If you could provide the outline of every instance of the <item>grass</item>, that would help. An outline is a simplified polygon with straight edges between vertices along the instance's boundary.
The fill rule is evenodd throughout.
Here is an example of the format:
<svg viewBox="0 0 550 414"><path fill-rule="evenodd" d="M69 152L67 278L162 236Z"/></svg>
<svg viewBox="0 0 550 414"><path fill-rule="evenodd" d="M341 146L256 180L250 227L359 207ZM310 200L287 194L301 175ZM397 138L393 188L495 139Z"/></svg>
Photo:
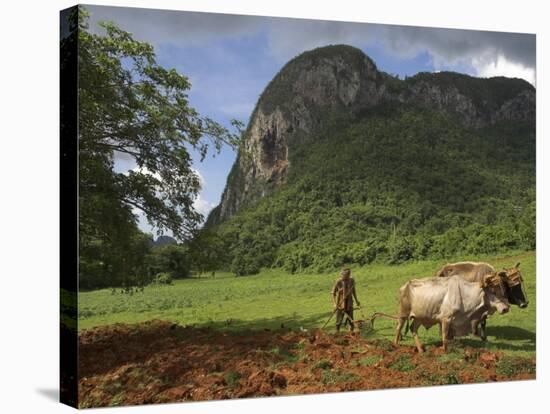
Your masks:
<svg viewBox="0 0 550 414"><path fill-rule="evenodd" d="M235 387L239 382L242 376L239 372L232 370L229 371L224 374L224 380L227 385L231 387Z"/></svg>
<svg viewBox="0 0 550 414"><path fill-rule="evenodd" d="M496 373L499 375L507 376L511 376L519 374L534 374L534 367L530 364L526 363L524 359L520 357L505 356L497 362Z"/></svg>
<svg viewBox="0 0 550 414"><path fill-rule="evenodd" d="M172 286L147 286L144 291L131 296L107 289L80 293L78 330L115 323L132 323L155 319L169 320L183 325L206 326L221 330L300 328L309 330L322 327L332 313L330 291L337 274L290 274L280 270L268 269L255 276L239 277L222 273L215 276L174 281ZM535 352L535 322L536 309L535 286L535 252L525 252L506 256L464 257L460 260L488 261L497 268L510 267L519 261L526 284L526 290L530 303L527 309L513 308L508 315L493 315L487 322L488 343L483 343L477 338L462 338L459 343L520 356L532 356ZM446 260L430 260L395 266L376 264L352 269L356 283L358 296L366 316L378 311L395 314L397 310L399 287L410 278L431 276ZM394 321L379 319L376 323L376 330L368 337L384 342L391 340L394 334ZM439 343L437 327L428 330L420 329L421 340L429 347ZM408 334L404 339L404 344L413 345L412 338ZM334 316L327 326L328 330L334 330ZM361 317L360 311L356 311L357 318Z"/></svg>
<svg viewBox="0 0 550 414"><path fill-rule="evenodd" d="M407 356L402 356L399 358L393 363L388 367L398 371L405 372L412 371L415 367L415 365L411 362L409 357Z"/></svg>
<svg viewBox="0 0 550 414"><path fill-rule="evenodd" d="M290 350L280 347L276 347L267 352L277 357L278 362L273 363L271 367L276 368L280 366L284 366L289 363L293 363L299 360L303 356L303 349L296 349L296 353L292 353Z"/></svg>
<svg viewBox="0 0 550 414"><path fill-rule="evenodd" d="M360 359L358 362L358 365L365 366L372 366L381 361L382 360L382 356L377 355L373 355L368 357Z"/></svg>
<svg viewBox="0 0 550 414"><path fill-rule="evenodd" d="M334 384L350 382L356 381L360 379L360 377L352 373L348 373L340 369L334 370L324 370L322 373L321 379L324 384Z"/></svg>
<svg viewBox="0 0 550 414"><path fill-rule="evenodd" d="M451 349L446 353L439 356L438 359L441 362L445 363L455 361L464 362L465 358L464 354L460 351L456 349Z"/></svg>

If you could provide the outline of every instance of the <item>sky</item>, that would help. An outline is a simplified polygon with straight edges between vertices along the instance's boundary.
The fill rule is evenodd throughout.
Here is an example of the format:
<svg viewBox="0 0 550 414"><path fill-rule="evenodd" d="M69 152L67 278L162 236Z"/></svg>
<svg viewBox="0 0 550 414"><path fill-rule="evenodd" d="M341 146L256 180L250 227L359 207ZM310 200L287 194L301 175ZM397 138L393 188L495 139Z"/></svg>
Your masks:
<svg viewBox="0 0 550 414"><path fill-rule="evenodd" d="M374 60L378 69L402 78L424 71L450 70L480 77L502 76L522 78L535 85L536 81L536 39L534 34L526 34L328 21L204 13L86 5L90 13L90 30L101 34L98 21L110 20L133 35L135 39L148 42L154 46L158 63L168 68L173 68L190 79L192 85L189 94L190 103L201 115L210 117L229 128L231 119L238 119L246 124L259 96L272 78L290 59L307 50L331 44L348 44L361 49ZM202 163L198 154L193 154L194 168L201 180L202 189L195 203L196 209L205 215L219 203L229 171L237 154L227 147L218 154L210 154ZM131 158L115 156L116 171L124 172L136 167ZM154 232L141 212L137 211L141 230Z"/></svg>

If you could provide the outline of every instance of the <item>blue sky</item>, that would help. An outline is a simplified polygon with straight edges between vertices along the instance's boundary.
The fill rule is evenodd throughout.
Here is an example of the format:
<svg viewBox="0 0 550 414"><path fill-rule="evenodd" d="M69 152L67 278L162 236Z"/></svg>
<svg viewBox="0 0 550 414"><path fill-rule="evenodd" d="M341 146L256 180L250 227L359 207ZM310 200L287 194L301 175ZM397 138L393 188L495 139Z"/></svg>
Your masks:
<svg viewBox="0 0 550 414"><path fill-rule="evenodd" d="M229 127L230 119L238 119L246 124L257 100L265 87L286 62L303 51L329 44L349 44L361 49L374 60L380 70L402 77L425 71L451 70L481 77L500 76L519 77L535 84L535 36L530 34L503 33L401 26L248 16L97 6L86 6L90 12L90 30L99 31L97 21L111 20L133 34L135 38L153 44L159 64L172 68L189 77L192 85L189 95L191 105L202 115L209 117ZM194 166L203 182L201 194L195 203L196 208L204 214L219 203L229 171L237 154L225 147L219 154L210 154L202 163L194 153ZM135 168L133 161L127 158L116 158L116 167L120 172ZM146 231L153 231L144 218L140 214L140 227Z"/></svg>

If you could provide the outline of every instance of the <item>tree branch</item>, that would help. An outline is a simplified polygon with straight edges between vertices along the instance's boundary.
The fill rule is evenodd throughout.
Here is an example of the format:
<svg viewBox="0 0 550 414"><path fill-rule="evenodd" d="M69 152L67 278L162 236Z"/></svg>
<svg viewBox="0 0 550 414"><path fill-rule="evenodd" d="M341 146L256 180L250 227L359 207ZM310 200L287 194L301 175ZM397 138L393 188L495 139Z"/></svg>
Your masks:
<svg viewBox="0 0 550 414"><path fill-rule="evenodd" d="M171 227L169 222L161 217L161 215L155 214L149 209L142 204L133 200L123 197L118 197L121 201L141 210L145 213L148 217L151 216L155 217L155 221L157 221L160 225L165 227L170 230L175 231ZM179 226L183 231L186 236L190 236L195 228L187 225L183 221Z"/></svg>

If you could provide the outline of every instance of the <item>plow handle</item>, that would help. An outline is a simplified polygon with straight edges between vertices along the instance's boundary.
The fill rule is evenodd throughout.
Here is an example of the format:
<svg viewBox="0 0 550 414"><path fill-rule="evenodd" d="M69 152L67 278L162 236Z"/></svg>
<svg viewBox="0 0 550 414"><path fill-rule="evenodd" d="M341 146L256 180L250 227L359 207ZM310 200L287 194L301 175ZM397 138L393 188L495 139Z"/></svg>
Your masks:
<svg viewBox="0 0 550 414"><path fill-rule="evenodd" d="M398 320L399 318L395 316L386 314L387 313L380 312L376 312L374 313L373 313L370 319L371 323L372 329L374 329L374 322L377 317L382 317L388 319L394 320Z"/></svg>

